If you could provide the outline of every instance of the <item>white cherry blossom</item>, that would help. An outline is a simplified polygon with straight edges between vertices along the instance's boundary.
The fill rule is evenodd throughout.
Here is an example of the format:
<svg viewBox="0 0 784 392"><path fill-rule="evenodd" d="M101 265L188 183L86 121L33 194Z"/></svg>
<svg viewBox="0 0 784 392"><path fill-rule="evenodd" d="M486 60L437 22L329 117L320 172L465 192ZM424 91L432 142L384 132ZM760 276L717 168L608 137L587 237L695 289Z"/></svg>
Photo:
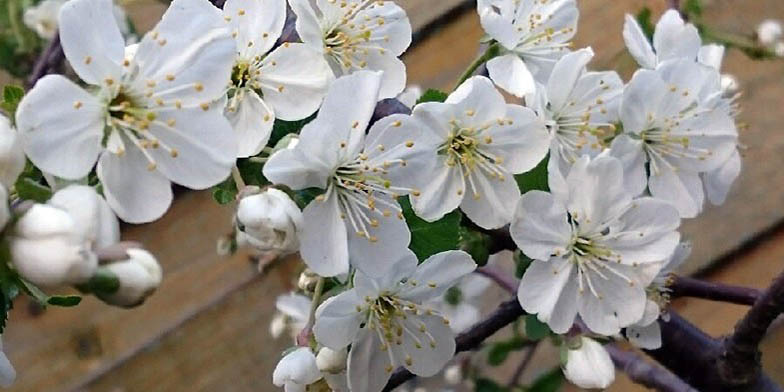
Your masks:
<svg viewBox="0 0 784 392"><path fill-rule="evenodd" d="M26 161L18 133L11 125L9 119L0 114L0 182L6 189L10 189L15 183L18 177L24 169Z"/></svg>
<svg viewBox="0 0 784 392"><path fill-rule="evenodd" d="M291 121L307 118L319 108L329 84L333 78L331 69L320 52L305 44L297 43L285 43L277 48L272 48L281 35L286 19L286 0L228 0L223 7L224 16L237 43L238 52L235 61L225 114L232 124L238 139L238 157L256 156L266 145L270 137L275 119Z"/></svg>
<svg viewBox="0 0 784 392"><path fill-rule="evenodd" d="M575 0L528 1L508 0L478 0L478 11L482 26L486 33L502 46L503 54L490 60L487 65L490 77L497 85L510 93L520 97L534 92L536 88L535 82L545 83L556 61L562 56L569 52L570 42L576 31L579 12Z"/></svg>
<svg viewBox="0 0 784 392"><path fill-rule="evenodd" d="M100 267L117 277L119 284L117 291L110 293L96 293L105 303L123 307L134 307L143 303L145 299L154 293L162 281L162 270L154 255L143 249L134 248L126 250L128 258L124 260L115 261Z"/></svg>
<svg viewBox="0 0 784 392"><path fill-rule="evenodd" d="M274 183L286 185L295 190L315 187L325 189L325 193L315 198L303 211L303 225L299 230L300 252L306 264L320 276L334 276L348 273L350 263L369 275L382 276L390 266L381 262L380 253L391 257L406 252L411 237L396 198L407 193L407 189L399 187L396 171L407 163L397 157L409 148L404 145L407 136L415 132L408 117L400 115L389 116L375 123L366 136L365 132L377 103L381 79L381 72L360 71L337 79L330 89L316 119L306 125L302 130L299 143L292 149L280 150L271 157L264 167L264 176Z"/></svg>
<svg viewBox="0 0 784 392"><path fill-rule="evenodd" d="M563 368L564 376L571 382L581 388L590 389L605 389L613 383L615 378L615 369L611 357L601 344L592 339L585 337L580 337L579 347L575 348L568 348L567 353L567 362Z"/></svg>
<svg viewBox="0 0 784 392"><path fill-rule="evenodd" d="M700 36L695 26L690 23L685 23L677 10L671 9L664 13L657 23L653 37L653 43L649 42L641 27L633 16L627 13L623 31L623 38L630 53L643 68L654 69L659 64L668 60L687 58L695 61L702 44Z"/></svg>
<svg viewBox="0 0 784 392"><path fill-rule="evenodd" d="M322 376L317 366L316 358L309 347L300 347L283 357L277 365L273 373L273 384L279 387L284 387L284 392L305 392L308 386L319 380Z"/></svg>
<svg viewBox="0 0 784 392"><path fill-rule="evenodd" d="M195 189L205 189L227 178L236 156L236 145L229 122L222 116L222 109L212 102L222 96L229 81L235 50L235 44L218 9L205 0L174 0L156 27L126 53L123 40L115 20L110 17L112 4L110 0L70 0L61 10L60 36L66 57L80 78L91 87L87 91L59 74L42 78L22 101L17 112L17 123L28 157L41 170L66 179L78 179L86 176L95 165L108 203L121 219L133 223L149 222L158 218L168 209L172 199L171 182Z"/></svg>
<svg viewBox="0 0 784 392"><path fill-rule="evenodd" d="M321 52L326 58L336 77L362 70L384 71L379 99L392 98L402 92L406 85L406 67L398 57L411 45L412 33L410 22L404 10L392 1L366 0L288 0L297 17L296 29L303 42Z"/></svg>
<svg viewBox="0 0 784 392"><path fill-rule="evenodd" d="M238 229L237 237L240 244L246 244L262 252L276 252L282 255L293 253L299 250L299 242L297 234L298 227L303 226L302 213L294 201L283 191L271 187L262 191L258 189L244 197L239 201L235 218ZM242 192L250 193L248 187Z"/></svg>
<svg viewBox="0 0 784 392"><path fill-rule="evenodd" d="M524 310L535 314L556 333L565 333L570 329L578 312L590 331L605 335L612 335L641 319L646 303L646 288L656 275L663 261L670 257L678 243L680 236L676 230L680 223L678 211L666 202L648 197L634 199L624 186L621 161L605 155L591 160L587 155L578 160L564 179L554 172L549 172L551 193L531 191L522 196L509 229L513 239L522 252L534 260L523 276L518 291L518 298Z"/></svg>
<svg viewBox="0 0 784 392"><path fill-rule="evenodd" d="M596 156L604 149L602 143L606 131L614 129L613 123L618 120L618 109L623 88L623 82L615 71L599 72L587 71L586 66L594 54L590 47L567 54L556 63L546 85L540 85L535 94L528 95L526 101L528 106L536 111L547 127L552 139L550 147L549 170L567 170L581 156L585 154Z"/></svg>
<svg viewBox="0 0 784 392"><path fill-rule="evenodd" d="M670 291L667 286L672 274L681 266L689 256L692 250L690 242L683 242L676 247L675 251L646 290L648 297L643 319L625 329L625 335L630 342L637 347L650 350L660 348L662 344L661 339L661 331L658 319L668 322L669 316L666 310L670 300Z"/></svg>
<svg viewBox="0 0 784 392"><path fill-rule="evenodd" d="M412 252L395 261L389 273L376 280L359 271L355 275L353 288L329 299L319 306L313 331L318 342L337 351L351 344L348 362L348 381L351 391L380 392L395 368L403 366L416 375L428 377L437 374L453 356L455 351L454 334L449 327L449 321L433 310L421 305L426 301L440 296L459 279L477 267L469 255L461 251L448 251L432 256L418 266L416 257ZM381 254L374 257L385 257Z"/></svg>
<svg viewBox="0 0 784 392"><path fill-rule="evenodd" d="M428 221L435 221L458 207L478 226L489 229L500 227L510 222L520 192L512 175L526 172L535 167L546 155L550 139L544 124L532 110L518 105L506 104L503 97L488 78L478 76L469 79L450 95L445 103L429 102L416 105L411 117L417 127L408 133L406 145L412 148L402 157L408 164L400 171L406 174L402 180L403 185L414 189L411 199L415 214Z"/></svg>
<svg viewBox="0 0 784 392"><path fill-rule="evenodd" d="M106 201L91 187L85 185L71 184L59 190L48 200L47 204L57 207L69 213L74 220L77 235L94 249L107 247L120 241L120 227L119 222Z"/></svg>
<svg viewBox="0 0 784 392"><path fill-rule="evenodd" d="M689 60L674 60L661 65L655 70L638 70L624 91L620 112L624 132L613 140L610 152L621 159L624 164L625 181L630 192L636 195L641 193L647 188L652 196L671 202L685 218L695 217L702 209L705 195L700 174L710 172L722 166L737 152L737 131L735 123L728 110L721 110L707 102L720 91L718 74L714 69Z"/></svg>

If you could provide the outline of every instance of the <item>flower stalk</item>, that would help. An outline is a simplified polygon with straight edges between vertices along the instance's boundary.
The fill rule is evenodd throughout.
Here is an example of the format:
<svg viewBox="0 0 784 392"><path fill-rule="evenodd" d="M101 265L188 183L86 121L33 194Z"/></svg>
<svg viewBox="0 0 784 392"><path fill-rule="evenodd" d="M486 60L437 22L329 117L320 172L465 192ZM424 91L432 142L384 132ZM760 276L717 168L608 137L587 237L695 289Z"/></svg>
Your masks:
<svg viewBox="0 0 784 392"><path fill-rule="evenodd" d="M453 90L455 90L475 73L477 69L486 63L490 60L500 55L501 53L501 46L498 42L494 42L486 49L484 53L474 60L464 72L458 80Z"/></svg>

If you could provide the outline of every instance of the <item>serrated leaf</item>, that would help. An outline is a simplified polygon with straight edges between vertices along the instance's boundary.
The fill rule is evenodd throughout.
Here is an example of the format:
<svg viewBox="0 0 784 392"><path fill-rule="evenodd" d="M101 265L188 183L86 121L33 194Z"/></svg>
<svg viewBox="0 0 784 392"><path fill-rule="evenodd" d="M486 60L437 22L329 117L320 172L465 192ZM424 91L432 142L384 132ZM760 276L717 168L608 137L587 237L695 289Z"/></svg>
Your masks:
<svg viewBox="0 0 784 392"><path fill-rule="evenodd" d="M32 200L41 203L43 203L50 199L52 195L51 189L30 178L20 177L15 184L15 188L18 196L24 200Z"/></svg>
<svg viewBox="0 0 784 392"><path fill-rule="evenodd" d="M398 199L402 208L405 219L411 233L411 242L409 247L417 256L420 262L433 255L445 251L458 249L460 237L460 223L462 215L458 210L453 211L438 221L430 223L416 216L412 208L408 197L403 197Z"/></svg>
<svg viewBox="0 0 784 392"><path fill-rule="evenodd" d="M429 89L417 100L417 104L428 102L444 102L448 98L448 94L444 92L434 89Z"/></svg>
<svg viewBox="0 0 784 392"><path fill-rule="evenodd" d="M547 324L543 323L534 315L527 315L525 319L525 335L527 339L534 341L538 341L543 339L549 336L551 332Z"/></svg>
<svg viewBox="0 0 784 392"><path fill-rule="evenodd" d="M528 172L520 174L514 176L516 182L522 194L524 194L529 191L534 190L549 191L548 178L548 172L547 167L549 159L549 156L543 159L537 166Z"/></svg>
<svg viewBox="0 0 784 392"><path fill-rule="evenodd" d="M79 296L71 295L73 296L53 296L48 299L47 302L49 305L63 307L70 307L77 306L81 302L82 298Z"/></svg>
<svg viewBox="0 0 784 392"><path fill-rule="evenodd" d="M529 392L557 392L563 384L564 380L563 372L560 368L556 367L538 377L531 385L528 389Z"/></svg>

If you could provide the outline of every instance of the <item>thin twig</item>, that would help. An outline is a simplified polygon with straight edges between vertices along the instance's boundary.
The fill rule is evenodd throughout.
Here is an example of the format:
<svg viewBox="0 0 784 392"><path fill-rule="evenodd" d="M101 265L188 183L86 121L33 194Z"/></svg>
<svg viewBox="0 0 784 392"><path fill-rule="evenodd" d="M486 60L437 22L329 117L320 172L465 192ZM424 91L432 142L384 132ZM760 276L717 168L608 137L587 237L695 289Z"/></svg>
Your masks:
<svg viewBox="0 0 784 392"><path fill-rule="evenodd" d="M671 291L670 295L674 298L683 297L691 297L743 305L753 305L761 294L760 290L744 287L721 284L722 283L709 282L687 277L675 276L671 283L667 285Z"/></svg>
<svg viewBox="0 0 784 392"><path fill-rule="evenodd" d="M506 326L512 323L520 317L526 314L520 306L518 301L515 299L503 303L487 318L472 327L468 330L458 335L456 339L456 353L472 350L478 347L485 340ZM390 392L405 382L415 377L412 373L400 367L391 377L383 391Z"/></svg>
<svg viewBox="0 0 784 392"><path fill-rule="evenodd" d="M497 283L500 287L512 294L515 295L519 285L519 281L514 277L510 276L504 271L492 265L487 265L477 269L475 272L492 280Z"/></svg>
<svg viewBox="0 0 784 392"><path fill-rule="evenodd" d="M535 341L530 345L526 351L522 361L515 370L507 385L510 389L513 387L518 385L528 366L531 362L538 346L541 341Z"/></svg>
<svg viewBox="0 0 784 392"><path fill-rule="evenodd" d="M640 385L662 392L696 392L698 391L672 373L664 368L651 364L635 353L631 351L623 350L613 344L609 344L604 346L610 355L616 367L628 375L631 380Z"/></svg>
<svg viewBox="0 0 784 392"><path fill-rule="evenodd" d="M32 88L36 83L39 80L48 74L55 72L62 64L65 58L62 46L61 46L59 34L56 34L45 49L39 56L34 64L33 69L27 81L27 87Z"/></svg>

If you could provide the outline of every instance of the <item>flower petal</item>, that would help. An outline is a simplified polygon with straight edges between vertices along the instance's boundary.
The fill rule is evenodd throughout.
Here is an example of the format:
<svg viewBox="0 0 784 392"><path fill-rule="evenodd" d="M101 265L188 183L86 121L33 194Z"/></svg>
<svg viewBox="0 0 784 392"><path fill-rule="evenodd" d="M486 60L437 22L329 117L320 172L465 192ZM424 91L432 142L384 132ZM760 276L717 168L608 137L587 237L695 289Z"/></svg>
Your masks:
<svg viewBox="0 0 784 392"><path fill-rule="evenodd" d="M430 315L422 315L401 320L406 330L406 335L401 337L402 345L392 345L392 351L398 362L414 374L424 377L431 377L441 371L444 367L454 356L456 347L454 335L447 321L439 315L434 314Z"/></svg>
<svg viewBox="0 0 784 392"><path fill-rule="evenodd" d="M322 188L327 188L327 180L335 166L336 157L329 159L319 156L319 152L325 155L328 151L323 144L319 149L317 138L301 138L295 148L280 150L271 156L263 168L263 175L274 184L284 184L295 190L300 190L313 187ZM302 134L307 134L310 129L319 127L313 121L303 128Z"/></svg>
<svg viewBox="0 0 784 392"><path fill-rule="evenodd" d="M401 255L394 259L387 258L380 254L379 256L391 261L390 266L387 273L382 276L376 277L372 277L365 274L361 271L357 272L354 277L354 287L359 298L364 298L368 297L375 298L385 291L396 291L399 287L399 283L403 280L409 278L416 271L418 262L416 255L409 250Z"/></svg>
<svg viewBox="0 0 784 392"><path fill-rule="evenodd" d="M125 42L113 14L113 5L111 0L72 0L65 3L60 10L59 24L60 38L63 50L72 67L82 80L92 85L109 85L119 82L122 74L122 65L124 58Z"/></svg>
<svg viewBox="0 0 784 392"><path fill-rule="evenodd" d="M376 2L364 9L360 11L354 16L354 20L367 23L370 35L366 45L372 47L376 50L384 49L389 51L396 57L401 55L410 46L412 38L412 30L410 22L405 10L392 1L386 1L384 2Z"/></svg>
<svg viewBox="0 0 784 392"><path fill-rule="evenodd" d="M657 165L660 169L650 175L648 184L651 195L655 197L671 203L677 208L682 218L692 218L696 216L701 212L704 201L704 192L701 180L697 173L681 170L674 172L670 166L664 165Z"/></svg>
<svg viewBox="0 0 784 392"><path fill-rule="evenodd" d="M334 350L341 350L356 340L356 336L360 331L360 327L363 321L362 314L357 311L357 306L364 306L364 301L356 295L356 290L348 290L326 300L317 308L315 323L313 327L313 332L317 341L321 344Z"/></svg>
<svg viewBox="0 0 784 392"><path fill-rule="evenodd" d="M303 295L291 292L287 294L278 296L275 303L276 309L286 315L294 319L298 322L306 323L309 316L309 311L311 304L311 299Z"/></svg>
<svg viewBox="0 0 784 392"><path fill-rule="evenodd" d="M591 389L604 389L614 382L615 376L615 369L611 358L602 345L590 338L581 337L581 348L573 350L568 349L567 362L563 370L565 376L569 381L582 388Z"/></svg>
<svg viewBox="0 0 784 392"><path fill-rule="evenodd" d="M323 35L318 18L310 0L289 0L289 4L296 15L296 30L303 42L318 50L323 50L325 45L323 41Z"/></svg>
<svg viewBox="0 0 784 392"><path fill-rule="evenodd" d="M234 130L234 134L237 140L237 144L238 150L237 157L241 158L253 156L259 154L269 141L274 124L275 114L272 108L263 100L258 95L255 91L250 90L246 90L241 94L244 94L236 108L226 108L225 115L230 122Z"/></svg>
<svg viewBox="0 0 784 392"><path fill-rule="evenodd" d="M610 156L600 156L591 160L584 156L572 168L566 179L569 189L570 200L566 207L571 215L578 218L585 229L588 229L618 215L631 201L631 197L624 187L623 178L623 166L619 160Z"/></svg>
<svg viewBox="0 0 784 392"><path fill-rule="evenodd" d="M434 169L428 174L423 174L423 176L428 176L430 181L425 186L421 188L419 196L413 194L410 198L414 210L417 216L429 222L433 222L440 219L445 215L458 207L462 201L464 193L466 192L464 178L458 169L447 166L443 157L439 157Z"/></svg>
<svg viewBox="0 0 784 392"><path fill-rule="evenodd" d="M649 69L655 69L657 61L656 55L653 51L651 44L638 23L632 15L626 14L623 32L623 37L628 51L641 67Z"/></svg>
<svg viewBox="0 0 784 392"><path fill-rule="evenodd" d="M300 347L283 357L277 365L273 373L273 384L277 386L287 386L286 391L290 391L288 387L290 383L306 386L317 381L322 377L316 363L316 358L309 347Z"/></svg>
<svg viewBox="0 0 784 392"><path fill-rule="evenodd" d="M566 259L556 257L546 261L534 260L525 273L518 288L517 297L523 309L532 314L536 314L539 320L548 324L552 331L562 334L568 331L572 326L578 310L577 292L578 288L576 283L577 275L572 262Z"/></svg>
<svg viewBox="0 0 784 392"><path fill-rule="evenodd" d="M691 24L685 24L678 11L672 9L665 12L657 23L653 38L653 47L655 48L659 63L673 59L684 58L695 61L701 45L701 41L699 33L695 27Z"/></svg>
<svg viewBox="0 0 784 392"><path fill-rule="evenodd" d="M247 59L265 55L273 46L281 34L286 20L286 0L227 0L223 7L223 15L228 19L231 30L237 32L235 39L241 57Z"/></svg>
<svg viewBox="0 0 784 392"><path fill-rule="evenodd" d="M475 223L479 226L486 229L494 229L499 228L511 222L517 201L520 197L520 191L513 176L502 170L496 179L476 170L466 178L467 187L466 194L460 205L461 210Z"/></svg>
<svg viewBox="0 0 784 392"><path fill-rule="evenodd" d="M262 84L261 88L265 101L273 107L278 118L288 121L300 120L313 114L320 106L327 92L328 87L333 78L332 72L324 58L319 52L304 44L292 43L285 44L271 52L262 62L260 79Z"/></svg>
<svg viewBox="0 0 784 392"><path fill-rule="evenodd" d="M646 197L633 200L633 206L620 217L619 221L623 222L623 227L616 228L611 227L608 235L612 238L606 243L609 247L619 254L621 258L620 262L628 265L640 263L659 262L668 259L678 245L680 237L677 231L680 224L680 217L677 209L669 203L662 200ZM620 233L615 233L616 229Z"/></svg>
<svg viewBox="0 0 784 392"><path fill-rule="evenodd" d="M377 207L372 210L359 206L355 206L365 214L371 223L364 222L364 228L367 233L360 234L349 224L350 220L345 220L348 231L348 242L351 264L368 275L375 277L384 276L392 266L390 262L396 260L400 256L407 254L411 236L407 225L402 216L398 215L397 211L387 205L399 206L395 200L381 194L376 199ZM376 223L375 228L372 221Z"/></svg>
<svg viewBox="0 0 784 392"><path fill-rule="evenodd" d="M705 186L705 192L710 202L715 205L719 205L723 204L733 184L740 174L741 166L741 160L740 153L736 150L732 155L723 165L716 169L705 174L703 179Z"/></svg>
<svg viewBox="0 0 784 392"><path fill-rule="evenodd" d="M518 203L510 229L511 235L517 246L530 258L543 261L549 260L553 254L565 254L571 238L571 227L568 222L568 216L565 207L549 193L535 190L525 193Z"/></svg>
<svg viewBox="0 0 784 392"><path fill-rule="evenodd" d="M621 274L634 280L633 284L607 271L602 272L604 277L591 270L583 270L583 278L590 281L594 289L592 291L586 282L583 291L578 294L580 316L590 330L596 333L609 336L619 333L621 329L639 321L643 316L647 300L644 285L636 282L636 278L638 267L629 266L621 264L612 264L612 268Z"/></svg>
<svg viewBox="0 0 784 392"><path fill-rule="evenodd" d="M475 76L462 83L454 92L450 94L445 103L454 105L458 119L464 126L473 125L484 125L492 121L496 121L506 115L506 104L502 95L494 86L491 80L483 76ZM444 123L449 120L443 119Z"/></svg>
<svg viewBox="0 0 784 392"><path fill-rule="evenodd" d="M401 297L416 303L420 303L440 296L444 294L446 290L455 285L460 279L474 271L477 267L471 256L465 252L461 251L446 251L434 255L428 258L419 265L413 275L410 276L408 288L405 292L401 292ZM416 287L409 283L416 282Z"/></svg>
<svg viewBox="0 0 784 392"><path fill-rule="evenodd" d="M305 224L298 228L298 234L300 241L300 252L304 261L310 269L322 276L329 277L347 273L349 266L349 255L347 234L345 223L342 219L337 196L333 194L332 197L328 197L323 201L315 200L303 209L303 220Z"/></svg>
<svg viewBox="0 0 784 392"><path fill-rule="evenodd" d="M148 161L136 147L130 147L122 157L111 153L105 153L100 157L97 167L97 175L103 185L104 195L107 201L119 218L129 223L145 223L153 221L161 217L169 207L172 201L173 197L170 181L160 172L148 170Z"/></svg>
<svg viewBox="0 0 784 392"><path fill-rule="evenodd" d="M627 135L621 134L614 139L611 146L610 154L620 160L623 165L624 177L624 186L631 195L639 195L647 188L647 174L645 166L647 159L644 149L643 142L640 140L633 139Z"/></svg>
<svg viewBox="0 0 784 392"><path fill-rule="evenodd" d="M101 145L105 124L105 108L98 99L61 75L49 75L39 80L35 86L21 101L16 116L18 129L22 138L26 154L35 165L45 172L67 179L77 179L86 176L94 165L102 149Z"/></svg>
<svg viewBox="0 0 784 392"><path fill-rule="evenodd" d="M499 87L508 92L518 97L522 97L535 91L536 85L533 76L524 62L516 54L506 54L506 55L494 58L487 62L486 66L491 80Z"/></svg>
<svg viewBox="0 0 784 392"><path fill-rule="evenodd" d="M654 321L653 323L644 326L634 325L627 327L625 331L625 335L632 345L639 348L649 350L654 350L659 348L662 346L661 335L661 328L658 321Z"/></svg>
<svg viewBox="0 0 784 392"><path fill-rule="evenodd" d="M491 143L482 145L482 148L502 158L501 166L513 174L525 173L536 167L546 156L550 145L550 136L543 123L531 109L517 105L507 105L506 122L501 125L497 121L482 134L491 137Z"/></svg>
<svg viewBox="0 0 784 392"><path fill-rule="evenodd" d="M593 50L589 47L565 55L555 64L547 85L547 92L551 107L553 111L559 111L567 105L569 98L579 79L586 71L586 65L594 56Z"/></svg>
<svg viewBox="0 0 784 392"><path fill-rule="evenodd" d="M381 350L382 342L377 332L366 326L359 331L359 334L355 340L349 353L347 376L348 376L349 391L358 391L377 392L382 390L391 376L396 364L392 363L391 350Z"/></svg>

